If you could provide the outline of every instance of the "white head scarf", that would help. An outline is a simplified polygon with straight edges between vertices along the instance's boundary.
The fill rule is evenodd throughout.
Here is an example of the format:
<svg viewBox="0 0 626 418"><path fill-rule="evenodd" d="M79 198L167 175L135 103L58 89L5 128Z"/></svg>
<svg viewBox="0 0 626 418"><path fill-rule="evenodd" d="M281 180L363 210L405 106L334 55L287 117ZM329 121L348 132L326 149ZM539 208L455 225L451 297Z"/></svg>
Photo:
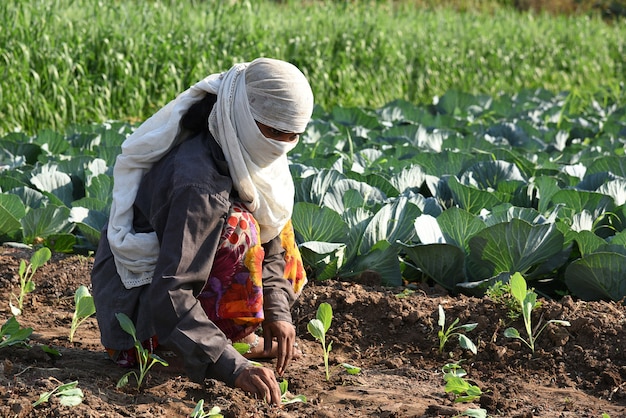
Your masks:
<svg viewBox="0 0 626 418"><path fill-rule="evenodd" d="M209 117L209 128L224 152L235 188L260 225L262 242L267 242L277 236L291 216L293 205L294 189L286 155L297 143L286 143L265 138L257 128L256 121L285 132L299 133L305 130L313 111L313 96L309 83L298 68L284 61L260 58L249 63L237 64L224 73L210 75L181 94L146 121L122 143L122 152L117 158L114 170L113 200L107 234L118 272L126 288L137 287L151 282L159 251L159 244L155 233L136 233L133 229L133 205L141 179L150 168L171 149L179 132L179 120L191 106L209 93L217 94L217 101Z"/></svg>

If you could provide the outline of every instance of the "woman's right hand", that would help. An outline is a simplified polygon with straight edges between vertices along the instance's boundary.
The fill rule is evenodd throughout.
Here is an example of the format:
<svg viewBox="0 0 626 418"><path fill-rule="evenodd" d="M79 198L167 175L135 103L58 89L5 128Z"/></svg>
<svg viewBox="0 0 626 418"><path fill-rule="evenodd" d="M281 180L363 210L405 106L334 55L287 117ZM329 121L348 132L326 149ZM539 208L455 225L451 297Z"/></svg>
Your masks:
<svg viewBox="0 0 626 418"><path fill-rule="evenodd" d="M279 386L277 381L275 378L273 370L265 367L260 367L252 366L247 368L238 375L235 381L235 387L239 388L249 393L253 394L256 398L263 399L267 402L274 405L281 405L281 395Z"/></svg>

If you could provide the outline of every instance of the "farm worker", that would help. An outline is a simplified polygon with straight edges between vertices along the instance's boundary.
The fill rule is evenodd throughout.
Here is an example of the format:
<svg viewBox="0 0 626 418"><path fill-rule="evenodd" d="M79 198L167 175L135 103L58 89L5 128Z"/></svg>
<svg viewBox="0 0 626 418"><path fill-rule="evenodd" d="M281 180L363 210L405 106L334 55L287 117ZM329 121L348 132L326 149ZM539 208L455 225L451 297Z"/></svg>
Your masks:
<svg viewBox="0 0 626 418"><path fill-rule="evenodd" d="M136 326L138 340L153 349L159 344L184 359L185 369L191 380L202 382L206 378L215 378L275 404L280 404L280 390L272 369L250 366L249 358L276 357L276 374L282 375L292 359L301 354L297 348L290 309L307 281L291 223L294 189L286 154L295 147L311 116L314 102L311 87L302 72L292 64L275 59L259 58L251 62L234 65L230 70L209 76L185 91L142 124L123 144L114 168L113 200L108 225L104 228L92 271L93 294L102 341L112 359L122 365L131 366L136 361L132 337L120 327L116 314L125 313ZM229 343L237 341L249 342L251 349L247 356L242 355Z"/></svg>

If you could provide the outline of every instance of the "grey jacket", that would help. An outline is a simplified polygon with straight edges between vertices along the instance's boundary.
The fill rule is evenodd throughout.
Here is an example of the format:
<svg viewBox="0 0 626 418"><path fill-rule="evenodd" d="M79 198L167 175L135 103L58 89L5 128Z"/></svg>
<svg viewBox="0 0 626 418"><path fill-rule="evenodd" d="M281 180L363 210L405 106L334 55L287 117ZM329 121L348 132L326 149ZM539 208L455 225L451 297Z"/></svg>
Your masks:
<svg viewBox="0 0 626 418"><path fill-rule="evenodd" d="M138 288L126 289L117 273L104 228L95 259L92 274L93 293L102 342L105 347L120 350L133 347L133 339L121 329L115 315L118 311L127 314L136 325L138 340L144 340L156 334L159 344L183 356L187 373L191 380L200 382L207 378L215 378L232 386L239 373L248 366L248 361L235 350L221 331L207 316L196 298L208 279L221 234L231 203L236 196L223 154L219 146L207 131L188 139L174 148L146 174L141 182L134 206L134 229L141 232L156 231L161 247L152 283ZM278 237L264 245L265 255L263 274L264 312L266 321L292 321L290 309L296 297L289 281L283 278L284 268L284 251Z"/></svg>

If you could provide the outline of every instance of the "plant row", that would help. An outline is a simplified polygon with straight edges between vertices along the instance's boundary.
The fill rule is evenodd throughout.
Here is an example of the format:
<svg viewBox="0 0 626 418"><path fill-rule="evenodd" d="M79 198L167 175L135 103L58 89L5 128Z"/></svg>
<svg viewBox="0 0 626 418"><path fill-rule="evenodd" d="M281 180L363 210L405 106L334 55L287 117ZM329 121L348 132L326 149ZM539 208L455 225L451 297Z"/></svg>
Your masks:
<svg viewBox="0 0 626 418"><path fill-rule="evenodd" d="M625 107L595 105L583 112L572 114L567 109L568 96L537 90L496 97L478 96L450 91L431 106L416 106L399 100L377 110L335 108L330 114L318 114L292 159L297 185L297 203L293 221L307 263L319 278L357 275L367 270L377 271L385 284L398 285L407 280L429 278L451 291L481 292L492 283L518 271L550 292L568 292L585 299L622 299L626 291L626 161L624 157L626 141Z"/></svg>
<svg viewBox="0 0 626 418"><path fill-rule="evenodd" d="M290 156L297 196L292 220L306 266L313 278L350 277L374 270L385 285L395 286L410 281L431 280L452 291L477 292L517 271L548 292L568 292L585 299L620 299L626 295L626 162L626 108L596 104L579 113L568 112L568 96L538 90L491 97L449 91L432 105L416 105L397 100L377 109L335 107L328 113L317 107L306 133ZM3 239L47 246L56 251L77 252L95 249L111 203L112 167L122 141L132 128L123 122L104 125L80 127L65 135L45 130L33 137L17 132L0 139L0 163L4 168L0 181L0 235Z"/></svg>
<svg viewBox="0 0 626 418"><path fill-rule="evenodd" d="M50 260L52 254L49 248L41 247L32 253L29 261L22 259L19 266L19 291L18 295L12 294L12 300L9 301L11 316L0 328L0 349L19 346L31 349L30 338L34 330L30 327L22 327L17 318L23 314L25 297L36 289L36 285L33 279L36 272ZM141 390L151 368L157 364L167 367L168 363L156 354L145 348L137 338L135 325L129 317L121 312L116 315L122 329L133 338L137 356L137 370L128 371L118 380L116 388L121 388L128 385L131 375L136 379L136 391ZM80 285L76 290L74 296L74 310L69 332L69 342L73 343L76 332L79 326L96 312L94 300L86 286ZM58 398L59 403L64 406L72 407L82 403L84 396L83 391L78 386L78 380L67 383L60 382L53 390L42 393L37 401L32 403L33 408L50 401L53 397ZM207 411L204 410L204 400L200 398L191 414L191 418L222 418L221 409L216 406ZM284 380L279 384L281 392L281 401L282 405L298 402L306 402L306 398L302 395L292 396L288 391L288 382ZM52 358L56 358L61 355L59 351L47 345L43 345L39 347ZM244 343L233 343L234 347L242 354L249 350L249 345ZM261 364L250 361L255 365Z"/></svg>

